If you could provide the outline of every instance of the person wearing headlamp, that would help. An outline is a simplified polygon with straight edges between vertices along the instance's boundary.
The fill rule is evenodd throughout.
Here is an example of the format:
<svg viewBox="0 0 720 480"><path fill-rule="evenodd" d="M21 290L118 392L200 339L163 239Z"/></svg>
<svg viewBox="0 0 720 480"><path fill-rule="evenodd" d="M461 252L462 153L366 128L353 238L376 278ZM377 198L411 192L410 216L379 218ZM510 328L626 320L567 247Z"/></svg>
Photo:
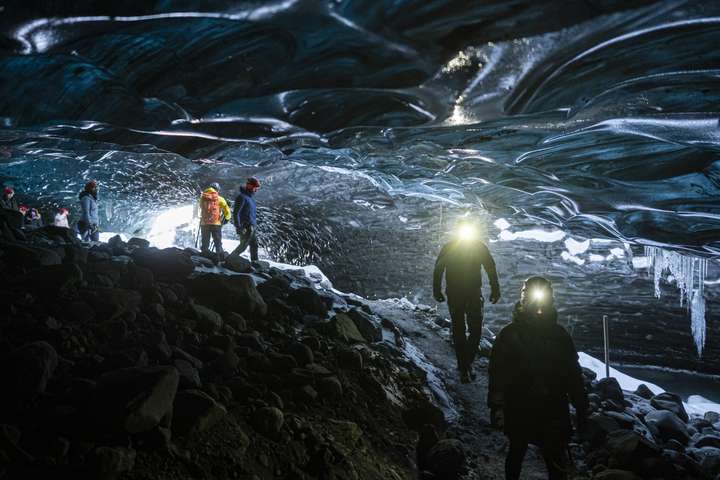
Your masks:
<svg viewBox="0 0 720 480"><path fill-rule="evenodd" d="M445 302L445 296L442 292L442 279L445 274L447 301L452 323L452 335L461 383L468 383L475 377L471 366L477 354L482 334L484 298L482 292L482 271L484 267L491 286L490 300L494 305L500 298L500 289L494 260L486 244L481 241L478 227L472 223L466 222L459 225L453 239L443 247L435 263L433 285L433 293L436 301Z"/></svg>
<svg viewBox="0 0 720 480"><path fill-rule="evenodd" d="M583 433L588 403L576 349L571 337L562 326L558 325L552 285L546 278L535 276L527 279L523 285L519 301L514 307L512 323L504 327L496 337L490 357L489 370L488 405L491 411L491 423L504 431L510 442L505 464L506 480L519 479L522 463L529 444L540 446L551 480L565 479L568 460L566 452L572 431L569 407L571 401L576 410L578 430Z"/></svg>

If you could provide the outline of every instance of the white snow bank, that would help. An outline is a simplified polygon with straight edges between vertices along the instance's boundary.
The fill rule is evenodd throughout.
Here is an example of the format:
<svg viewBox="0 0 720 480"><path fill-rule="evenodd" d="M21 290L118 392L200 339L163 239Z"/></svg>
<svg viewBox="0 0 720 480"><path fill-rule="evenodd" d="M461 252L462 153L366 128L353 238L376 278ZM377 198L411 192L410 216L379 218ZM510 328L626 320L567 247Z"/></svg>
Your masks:
<svg viewBox="0 0 720 480"><path fill-rule="evenodd" d="M640 384L645 384L655 395L666 391L655 384L637 379L625 374L618 370L610 367L610 376L616 378L622 389L628 391L634 391L638 388ZM703 415L708 411L720 412L720 404L715 403L698 395L693 395L689 397L688 402L684 402L683 404L688 414ZM593 371L597 374L598 379L605 377L605 363L583 352L578 352L580 365Z"/></svg>

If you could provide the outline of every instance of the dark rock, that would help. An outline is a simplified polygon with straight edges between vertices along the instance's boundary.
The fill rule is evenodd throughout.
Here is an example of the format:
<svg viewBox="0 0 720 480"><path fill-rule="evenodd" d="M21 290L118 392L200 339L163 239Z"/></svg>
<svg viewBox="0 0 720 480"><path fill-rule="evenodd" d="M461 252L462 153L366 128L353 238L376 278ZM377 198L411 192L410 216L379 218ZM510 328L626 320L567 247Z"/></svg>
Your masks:
<svg viewBox="0 0 720 480"><path fill-rule="evenodd" d="M244 314L264 316L267 312L267 306L256 288L254 279L248 275L223 275L211 273L193 276L188 282L188 287L191 293L202 303L217 309L222 312L240 312Z"/></svg>
<svg viewBox="0 0 720 480"><path fill-rule="evenodd" d="M621 388L617 380L613 377L609 377L597 381L596 387L599 394L603 399L607 399L616 400L623 403L624 396Z"/></svg>
<svg viewBox="0 0 720 480"><path fill-rule="evenodd" d="M427 458L428 469L440 478L447 479L453 479L458 477L465 467L466 455L462 444L459 440L453 439L443 439L438 442L432 447L428 453Z"/></svg>
<svg viewBox="0 0 720 480"><path fill-rule="evenodd" d="M688 443L690 437L686 425L674 412L667 410L658 410L648 413L645 417L645 422L654 434L657 432L662 440L666 441L670 439L674 439L684 444Z"/></svg>
<svg viewBox="0 0 720 480"><path fill-rule="evenodd" d="M587 435L592 444L598 444L604 441L607 435L612 432L621 428L616 420L602 413L594 413L587 419Z"/></svg>
<svg viewBox="0 0 720 480"><path fill-rule="evenodd" d="M318 324L311 326L318 332L333 339L342 340L349 343L366 343L367 341L357 328L355 324L349 316L343 313L339 313L328 322Z"/></svg>
<svg viewBox="0 0 720 480"><path fill-rule="evenodd" d="M242 332L247 330L247 322L243 316L237 313L233 312L229 312L223 316L224 323L229 325L238 332Z"/></svg>
<svg viewBox="0 0 720 480"><path fill-rule="evenodd" d="M593 476L593 480L641 480L641 477L639 477L631 471L616 469L607 469L600 472Z"/></svg>
<svg viewBox="0 0 720 480"><path fill-rule="evenodd" d="M278 298L283 297L291 290L290 282L286 279L282 277L274 277L259 285L257 288L265 301L269 302Z"/></svg>
<svg viewBox="0 0 720 480"><path fill-rule="evenodd" d="M359 371L363 369L363 358L361 353L356 350L350 349L343 349L338 351L338 362L341 367L351 370Z"/></svg>
<svg viewBox="0 0 720 480"><path fill-rule="evenodd" d="M97 478L100 480L113 480L117 478L122 474L130 471L135 467L136 451L130 448L118 447L109 447L103 446L96 449L94 453L94 461L96 469Z"/></svg>
<svg viewBox="0 0 720 480"><path fill-rule="evenodd" d="M428 455L433 446L434 446L439 442L440 438L435 427L431 424L423 425L419 433L419 438L416 447L417 462L419 471L426 470L429 468L428 461Z"/></svg>
<svg viewBox="0 0 720 480"><path fill-rule="evenodd" d="M186 360L180 359L176 359L173 363L179 374L179 387L182 389L197 388L201 388L201 379L198 371L191 363Z"/></svg>
<svg viewBox="0 0 720 480"><path fill-rule="evenodd" d="M259 352L263 352L265 348L257 331L240 335L236 339L236 344L240 347L247 347L255 351Z"/></svg>
<svg viewBox="0 0 720 480"><path fill-rule="evenodd" d="M173 358L180 359L184 360L188 362L195 368L199 370L203 369L203 362L199 359L183 350L177 347L171 347Z"/></svg>
<svg viewBox="0 0 720 480"><path fill-rule="evenodd" d="M684 422L688 422L689 417L683 406L682 398L674 393L666 392L653 396L650 403L653 407L659 410L666 410L674 413Z"/></svg>
<svg viewBox="0 0 720 480"><path fill-rule="evenodd" d="M134 248L149 248L150 246L150 242L145 239L136 237L132 237L134 238L129 239L127 243L128 246Z"/></svg>
<svg viewBox="0 0 720 480"><path fill-rule="evenodd" d="M83 291L83 296L97 313L103 320L111 320L117 318L126 313L137 310L143 297L136 291L116 288L94 288Z"/></svg>
<svg viewBox="0 0 720 480"><path fill-rule="evenodd" d="M182 250L175 248L158 249L150 247L148 248L137 248L132 252L131 257L137 265L150 269L156 276L174 278L185 278L194 271L194 266L189 254Z"/></svg>
<svg viewBox="0 0 720 480"><path fill-rule="evenodd" d="M300 342L292 342L288 345L286 350L288 354L292 355L300 366L304 366L314 362L314 356L311 348L304 344Z"/></svg>
<svg viewBox="0 0 720 480"><path fill-rule="evenodd" d="M264 407L256 411L251 418L252 426L260 433L271 438L275 438L281 430L284 423L284 416L282 411L274 407Z"/></svg>
<svg viewBox="0 0 720 480"><path fill-rule="evenodd" d="M272 364L273 371L277 373L285 373L290 371L298 366L297 362L292 355L282 354L274 352L269 352L267 355Z"/></svg>
<svg viewBox="0 0 720 480"><path fill-rule="evenodd" d="M228 255L224 261L224 267L235 272L242 273L247 273L252 271L252 266L250 261L244 257L237 255Z"/></svg>
<svg viewBox="0 0 720 480"><path fill-rule="evenodd" d="M324 377L319 379L317 383L317 387L319 391L323 397L332 400L342 398L343 393L343 389L342 385L340 381L337 377Z"/></svg>
<svg viewBox="0 0 720 480"><path fill-rule="evenodd" d="M703 435L696 441L694 446L697 448L708 447L720 448L720 435L715 435L709 434L711 435Z"/></svg>
<svg viewBox="0 0 720 480"><path fill-rule="evenodd" d="M582 367L582 375L586 382L590 382L594 380L596 380L597 376L596 372L588 368L584 367Z"/></svg>
<svg viewBox="0 0 720 480"><path fill-rule="evenodd" d="M178 393L175 397L174 403L172 428L174 432L185 436L199 433L213 426L227 414L226 409L207 394L199 390L186 390Z"/></svg>
<svg viewBox="0 0 720 480"><path fill-rule="evenodd" d="M423 398L404 410L402 413L402 419L408 427L416 431L420 431L424 425L431 425L439 431L445 428L446 424L445 416L441 409L428 400Z"/></svg>
<svg viewBox="0 0 720 480"><path fill-rule="evenodd" d="M357 307L347 312L347 315L351 318L358 330L368 342L377 342L382 340L382 329L380 321Z"/></svg>
<svg viewBox="0 0 720 480"><path fill-rule="evenodd" d="M299 307L303 312L316 315L323 318L328 314L329 306L317 291L310 287L302 287L290 292L288 298L288 302Z"/></svg>
<svg viewBox="0 0 720 480"><path fill-rule="evenodd" d="M50 379L58 365L59 359L56 351L48 342L39 341L24 345L6 356L2 364L5 371L2 376L4 379L3 384L10 388L8 392L13 392L23 398L35 394L44 392Z"/></svg>
<svg viewBox="0 0 720 480"><path fill-rule="evenodd" d="M222 329L222 318L219 313L205 306L197 304L191 304L191 309L197 322L198 331L205 333L210 333Z"/></svg>
<svg viewBox="0 0 720 480"><path fill-rule="evenodd" d="M699 461L701 469L705 472L705 474L711 478L715 478L718 475L720 475L720 449L712 447L704 447L702 448L692 449L690 452L694 458L695 458Z"/></svg>
<svg viewBox="0 0 720 480"><path fill-rule="evenodd" d="M652 391L644 384L640 384L637 388L634 393L640 397L646 399L651 399L654 395Z"/></svg>
<svg viewBox="0 0 720 480"><path fill-rule="evenodd" d="M160 367L136 368L121 369L102 375L98 381L98 386L91 398L89 416L100 426L129 433L138 433L146 431L158 425L162 419L172 413L172 408L179 381L178 371L173 367L164 366Z"/></svg>
<svg viewBox="0 0 720 480"><path fill-rule="evenodd" d="M61 264L62 260L59 254L50 249L40 247L32 246L25 244L5 242L0 242L0 250L4 252L3 259L9 264L15 266L21 265L25 267L37 267L57 265Z"/></svg>
<svg viewBox="0 0 720 480"><path fill-rule="evenodd" d="M234 377L226 382L227 387L231 390L234 399L241 403L245 403L251 399L261 398L263 395L259 388L241 377Z"/></svg>
<svg viewBox="0 0 720 480"><path fill-rule="evenodd" d="M704 419L708 421L712 424L714 424L720 422L720 413L712 411L709 411L704 414Z"/></svg>

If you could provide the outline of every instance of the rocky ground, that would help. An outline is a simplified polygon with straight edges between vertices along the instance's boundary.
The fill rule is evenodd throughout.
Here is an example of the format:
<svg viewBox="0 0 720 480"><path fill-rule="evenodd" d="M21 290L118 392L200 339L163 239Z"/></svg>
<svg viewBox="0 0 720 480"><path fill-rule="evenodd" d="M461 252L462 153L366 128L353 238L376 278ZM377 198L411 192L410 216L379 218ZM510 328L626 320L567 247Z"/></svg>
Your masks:
<svg viewBox="0 0 720 480"><path fill-rule="evenodd" d="M0 320L0 372L4 387L0 402L0 478L177 479L464 479L501 478L506 443L502 434L490 428L486 409L486 359L479 359L480 379L471 385L457 384L447 321L432 310L401 301L367 301L325 289L303 270L284 270L238 258L221 271L193 250L150 248L145 240L112 238L107 244L81 245L64 229L46 227L28 234L3 227L0 248L3 311ZM586 371L593 413L587 437L571 445L576 463L572 478L713 478L720 473L720 420L716 413L689 419L678 398L668 393L654 397L646 391L623 392L612 379L597 381ZM538 456L531 452L526 463L525 478L544 478L545 470Z"/></svg>

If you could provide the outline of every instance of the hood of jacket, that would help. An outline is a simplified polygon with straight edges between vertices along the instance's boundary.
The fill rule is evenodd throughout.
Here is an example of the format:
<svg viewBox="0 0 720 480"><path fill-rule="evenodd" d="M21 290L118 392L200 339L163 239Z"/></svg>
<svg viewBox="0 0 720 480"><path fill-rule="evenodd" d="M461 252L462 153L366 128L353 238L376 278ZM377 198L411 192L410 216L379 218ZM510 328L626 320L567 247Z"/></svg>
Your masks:
<svg viewBox="0 0 720 480"><path fill-rule="evenodd" d="M80 199L80 200L86 196L90 196L94 199L97 200L97 196L86 190L82 190L79 194L78 198Z"/></svg>
<svg viewBox="0 0 720 480"><path fill-rule="evenodd" d="M205 189L202 194L203 197L209 199L215 199L219 197L219 193L214 188L210 187L206 189Z"/></svg>
<svg viewBox="0 0 720 480"><path fill-rule="evenodd" d="M251 197L254 195L254 192L250 191L244 186L243 186L239 189L241 193L242 194Z"/></svg>

